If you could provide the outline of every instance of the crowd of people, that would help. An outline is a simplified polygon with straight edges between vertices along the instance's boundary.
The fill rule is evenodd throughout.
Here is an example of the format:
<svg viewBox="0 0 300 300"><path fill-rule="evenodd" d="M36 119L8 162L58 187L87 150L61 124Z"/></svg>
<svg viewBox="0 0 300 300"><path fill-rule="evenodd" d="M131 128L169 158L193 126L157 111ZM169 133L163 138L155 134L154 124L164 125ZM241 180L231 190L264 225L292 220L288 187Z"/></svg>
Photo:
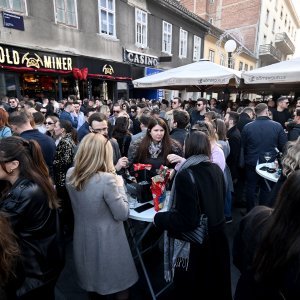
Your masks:
<svg viewBox="0 0 300 300"><path fill-rule="evenodd" d="M197 293L207 299L252 299L296 299L300 297L298 267L300 252L298 237L299 226L297 217L300 156L300 99L292 99L284 96L260 102L247 101L228 102L202 98L186 101L177 96L172 101L140 99L110 101L102 99L78 99L73 94L66 99L58 101L44 97L38 100L26 98L20 100L15 97L3 97L0 107L0 228L6 232L0 239L0 285L8 300L54 299L54 287L64 264L64 245L66 238L73 238L74 261L80 286L89 293L90 299L100 299L109 295L115 299L130 299L130 289L139 279L124 225L130 214L125 182L134 174L133 164L150 164L146 180L156 175L161 165L175 170L175 175L168 187L171 193L168 211L156 213L153 223L158 232L183 232L196 228L200 213L208 216L208 238L201 246L183 242L179 252L177 239L164 233L165 275L174 282L174 299L192 298ZM232 221L232 209L233 205L242 207L244 216L238 227L232 253L234 263L241 273L236 291L231 291L230 264L230 250L226 228ZM277 183L268 183L255 172L256 165L265 162L265 152L270 152L272 162L280 157L282 171ZM183 267L175 262L183 258L187 264ZM188 178L190 171L195 179L195 183Z"/></svg>

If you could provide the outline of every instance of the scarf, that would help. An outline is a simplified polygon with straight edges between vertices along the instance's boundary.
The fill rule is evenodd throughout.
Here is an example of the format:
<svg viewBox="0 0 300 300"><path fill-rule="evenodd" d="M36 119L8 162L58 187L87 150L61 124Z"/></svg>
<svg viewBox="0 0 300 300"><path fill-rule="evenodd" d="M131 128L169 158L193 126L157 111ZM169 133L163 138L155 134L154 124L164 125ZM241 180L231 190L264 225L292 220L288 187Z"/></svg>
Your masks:
<svg viewBox="0 0 300 300"><path fill-rule="evenodd" d="M151 158L157 158L161 152L162 150L162 142L156 143L155 144L152 140L149 146L149 150L148 148Z"/></svg>
<svg viewBox="0 0 300 300"><path fill-rule="evenodd" d="M187 270L188 268L190 249L190 243L179 240L169 237L166 230L164 233L164 277L167 282L172 281L174 275L175 267L181 267ZM196 165L204 161L210 161L208 157L204 155L195 155L190 157L183 163L178 171L175 176L171 190L170 199L168 203L167 210L168 211L175 209L176 200L175 187L176 177L179 172L193 165Z"/></svg>

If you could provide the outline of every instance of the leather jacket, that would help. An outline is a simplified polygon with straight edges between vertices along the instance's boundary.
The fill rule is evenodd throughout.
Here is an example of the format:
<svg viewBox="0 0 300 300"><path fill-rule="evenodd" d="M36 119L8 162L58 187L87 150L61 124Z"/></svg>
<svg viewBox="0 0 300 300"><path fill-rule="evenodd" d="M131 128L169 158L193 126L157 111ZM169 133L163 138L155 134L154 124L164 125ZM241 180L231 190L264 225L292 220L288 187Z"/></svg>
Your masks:
<svg viewBox="0 0 300 300"><path fill-rule="evenodd" d="M56 211L49 208L47 196L39 186L28 179L20 178L14 184L9 192L0 203L0 210L6 212L10 219L12 227L17 237L21 251L21 257L16 270L17 280L10 284L13 286L18 296L23 295L31 290L57 279L63 266L61 253L62 241L59 240L61 234L57 234L59 226L57 222L58 214Z"/></svg>

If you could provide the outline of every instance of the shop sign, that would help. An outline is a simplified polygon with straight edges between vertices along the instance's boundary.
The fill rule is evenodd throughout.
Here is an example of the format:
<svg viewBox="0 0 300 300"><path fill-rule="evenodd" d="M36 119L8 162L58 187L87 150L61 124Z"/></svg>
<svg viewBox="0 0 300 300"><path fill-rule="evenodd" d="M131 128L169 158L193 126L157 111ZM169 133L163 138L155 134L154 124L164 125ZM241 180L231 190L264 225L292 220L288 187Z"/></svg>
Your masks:
<svg viewBox="0 0 300 300"><path fill-rule="evenodd" d="M21 66L32 67L37 69L41 68L61 70L72 70L72 57L62 57L47 55L39 55L32 51L24 53L26 54L21 53L17 50L4 47L0 46L0 64L5 64L17 66Z"/></svg>
<svg viewBox="0 0 300 300"><path fill-rule="evenodd" d="M154 67L158 65L158 57L156 56L146 55L146 54L124 49L123 57L123 61L125 62L129 62L135 64L145 65L148 66L152 66Z"/></svg>
<svg viewBox="0 0 300 300"><path fill-rule="evenodd" d="M107 64L105 64L102 69L102 72L106 75L113 75L114 71L113 67L111 65Z"/></svg>
<svg viewBox="0 0 300 300"><path fill-rule="evenodd" d="M17 15L18 14L9 13L4 11L2 12L3 18L3 26L9 28L11 28L19 30L24 31L24 21L23 16Z"/></svg>

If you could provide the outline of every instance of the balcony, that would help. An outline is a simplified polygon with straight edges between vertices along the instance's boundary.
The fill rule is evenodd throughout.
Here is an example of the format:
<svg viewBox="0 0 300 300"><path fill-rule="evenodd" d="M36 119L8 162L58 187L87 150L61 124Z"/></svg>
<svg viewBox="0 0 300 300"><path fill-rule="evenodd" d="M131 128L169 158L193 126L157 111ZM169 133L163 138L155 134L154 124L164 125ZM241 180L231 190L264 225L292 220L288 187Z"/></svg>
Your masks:
<svg viewBox="0 0 300 300"><path fill-rule="evenodd" d="M287 55L294 54L295 50L295 46L288 36L285 32L281 33L277 33L275 36L275 44L278 49L283 53Z"/></svg>
<svg viewBox="0 0 300 300"><path fill-rule="evenodd" d="M259 58L261 59L262 65L267 65L275 63L280 61L281 59L281 51L270 44L266 44L264 45L260 45L259 50Z"/></svg>

